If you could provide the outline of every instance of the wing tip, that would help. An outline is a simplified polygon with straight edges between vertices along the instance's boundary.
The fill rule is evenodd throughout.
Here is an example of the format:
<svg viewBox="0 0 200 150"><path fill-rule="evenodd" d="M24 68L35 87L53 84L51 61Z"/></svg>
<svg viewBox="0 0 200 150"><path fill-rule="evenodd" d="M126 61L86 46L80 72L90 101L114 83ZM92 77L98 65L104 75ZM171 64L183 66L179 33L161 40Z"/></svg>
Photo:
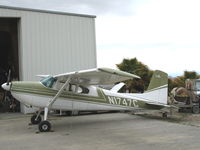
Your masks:
<svg viewBox="0 0 200 150"><path fill-rule="evenodd" d="M100 71L106 72L119 75L128 77L141 79L142 78L138 76L134 74L133 74L123 71L109 68L103 67L102 68L98 68L99 72Z"/></svg>

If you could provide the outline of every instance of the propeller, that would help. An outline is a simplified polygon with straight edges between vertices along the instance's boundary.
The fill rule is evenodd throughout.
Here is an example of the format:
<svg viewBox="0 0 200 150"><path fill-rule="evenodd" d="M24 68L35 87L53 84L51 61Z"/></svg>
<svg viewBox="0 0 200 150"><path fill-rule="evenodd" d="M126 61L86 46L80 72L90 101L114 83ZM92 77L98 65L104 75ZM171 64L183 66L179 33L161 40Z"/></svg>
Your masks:
<svg viewBox="0 0 200 150"><path fill-rule="evenodd" d="M4 90L5 90L3 103L4 107L5 110L9 110L11 100L10 98L10 94L9 90L10 92L11 82L10 84L11 76L11 70L10 68L7 74L6 73L7 77L7 81L3 84L1 85Z"/></svg>
<svg viewBox="0 0 200 150"><path fill-rule="evenodd" d="M10 85L11 75L11 70L9 68L9 72L7 74L7 81L3 84L1 86L4 90L9 91L10 89L11 83Z"/></svg>
<svg viewBox="0 0 200 150"><path fill-rule="evenodd" d="M10 85L9 84L11 77L11 70L10 68L8 73L6 85Z"/></svg>
<svg viewBox="0 0 200 150"><path fill-rule="evenodd" d="M7 110L15 112L15 110L16 112L18 108L17 107L17 103L14 98L14 96L13 98L10 91L11 87L11 79L12 81L11 74L11 70L10 68L7 74L7 79L6 83L3 84L2 87L5 91L4 100L5 105L7 108Z"/></svg>

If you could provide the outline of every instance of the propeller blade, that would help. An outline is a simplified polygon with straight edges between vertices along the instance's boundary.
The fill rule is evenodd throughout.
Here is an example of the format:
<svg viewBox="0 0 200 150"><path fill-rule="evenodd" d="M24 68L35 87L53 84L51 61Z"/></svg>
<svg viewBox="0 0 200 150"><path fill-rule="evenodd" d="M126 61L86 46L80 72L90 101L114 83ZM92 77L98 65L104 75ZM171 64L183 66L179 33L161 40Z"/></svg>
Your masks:
<svg viewBox="0 0 200 150"><path fill-rule="evenodd" d="M11 69L9 69L7 80L6 84L7 82L6 86L7 84L8 86L11 78Z"/></svg>

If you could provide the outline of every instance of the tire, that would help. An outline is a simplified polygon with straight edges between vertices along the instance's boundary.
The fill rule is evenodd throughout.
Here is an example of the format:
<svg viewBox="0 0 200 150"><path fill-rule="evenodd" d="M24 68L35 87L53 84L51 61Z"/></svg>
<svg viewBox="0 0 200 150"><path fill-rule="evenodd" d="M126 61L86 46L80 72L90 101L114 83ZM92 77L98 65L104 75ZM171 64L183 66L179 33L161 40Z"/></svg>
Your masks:
<svg viewBox="0 0 200 150"><path fill-rule="evenodd" d="M39 124L40 123L42 119L40 115L37 119L38 120L35 120L37 116L38 115L33 115L31 118L31 123L34 124Z"/></svg>
<svg viewBox="0 0 200 150"><path fill-rule="evenodd" d="M38 128L40 132L49 132L51 130L51 126L50 122L46 121L43 121L39 123Z"/></svg>
<svg viewBox="0 0 200 150"><path fill-rule="evenodd" d="M199 112L199 106L197 105L192 107L192 111L194 114L198 114Z"/></svg>

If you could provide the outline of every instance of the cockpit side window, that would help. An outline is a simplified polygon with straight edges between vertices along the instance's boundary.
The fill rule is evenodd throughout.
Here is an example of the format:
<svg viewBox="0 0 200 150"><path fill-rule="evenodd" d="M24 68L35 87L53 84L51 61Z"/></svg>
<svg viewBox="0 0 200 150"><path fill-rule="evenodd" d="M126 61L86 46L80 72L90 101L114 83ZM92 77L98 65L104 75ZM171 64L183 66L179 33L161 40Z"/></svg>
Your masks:
<svg viewBox="0 0 200 150"><path fill-rule="evenodd" d="M45 78L40 81L43 85L49 88L52 88L53 84L56 82L56 78L55 78L51 76L50 76L46 78Z"/></svg>
<svg viewBox="0 0 200 150"><path fill-rule="evenodd" d="M77 93L88 94L89 93L89 89L80 85L79 87L78 85ZM69 84L69 91L72 92L76 92L76 85L72 84Z"/></svg>

